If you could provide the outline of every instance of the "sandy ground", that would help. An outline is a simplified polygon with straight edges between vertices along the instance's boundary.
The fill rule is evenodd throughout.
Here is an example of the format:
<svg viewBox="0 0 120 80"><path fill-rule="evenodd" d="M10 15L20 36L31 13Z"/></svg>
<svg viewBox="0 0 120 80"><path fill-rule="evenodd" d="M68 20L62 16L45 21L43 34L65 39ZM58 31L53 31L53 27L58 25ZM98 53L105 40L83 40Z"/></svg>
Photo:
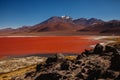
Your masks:
<svg viewBox="0 0 120 80"><path fill-rule="evenodd" d="M94 35L92 36L97 35L112 35L110 34L100 34L97 32L77 32L73 30L71 31L55 31L41 32L34 32L30 33L24 32L20 32L16 33L8 32L4 33L6 32L0 33L0 36L76 36L89 35L91 36Z"/></svg>
<svg viewBox="0 0 120 80"><path fill-rule="evenodd" d="M94 36L93 39L95 40L99 40L101 45L103 45L103 46L111 43L115 43L116 41L112 39L120 38L120 36ZM91 45L91 47L94 47L96 45ZM109 40L108 41L108 39L109 39Z"/></svg>

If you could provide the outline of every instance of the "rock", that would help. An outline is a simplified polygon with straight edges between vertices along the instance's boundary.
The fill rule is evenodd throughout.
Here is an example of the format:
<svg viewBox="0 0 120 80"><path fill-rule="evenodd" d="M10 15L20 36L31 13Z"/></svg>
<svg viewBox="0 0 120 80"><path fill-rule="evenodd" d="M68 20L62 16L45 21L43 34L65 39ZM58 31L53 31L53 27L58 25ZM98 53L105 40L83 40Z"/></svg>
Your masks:
<svg viewBox="0 0 120 80"><path fill-rule="evenodd" d="M42 64L37 64L36 68L36 72L39 72L42 68Z"/></svg>
<svg viewBox="0 0 120 80"><path fill-rule="evenodd" d="M97 60L92 60L87 63L89 64L86 64L85 68L86 66L89 68L89 72L88 73L90 73L90 72L96 70L94 71L99 71L100 69L101 73L104 73L110 66L110 61L109 60L105 60L101 58L100 60L98 59L99 60L95 59ZM89 66L90 67L88 67L88 66Z"/></svg>
<svg viewBox="0 0 120 80"><path fill-rule="evenodd" d="M86 80L88 76L87 74L83 73L79 72L81 73L79 73L75 76L78 77L82 79Z"/></svg>
<svg viewBox="0 0 120 80"><path fill-rule="evenodd" d="M112 57L114 54L113 52L106 52L101 55L103 56L108 56Z"/></svg>
<svg viewBox="0 0 120 80"><path fill-rule="evenodd" d="M102 76L103 78L107 78L114 79L118 77L119 76L119 72L116 72L111 70L107 70Z"/></svg>
<svg viewBox="0 0 120 80"><path fill-rule="evenodd" d="M70 68L70 63L66 61L62 63L61 66L61 70L69 70Z"/></svg>
<svg viewBox="0 0 120 80"><path fill-rule="evenodd" d="M116 44L114 45L113 45L116 49L120 50L120 44Z"/></svg>
<svg viewBox="0 0 120 80"><path fill-rule="evenodd" d="M89 80L94 80L98 78L101 74L101 70L97 69L95 69L90 71L89 71L88 75L90 75L86 78Z"/></svg>
<svg viewBox="0 0 120 80"><path fill-rule="evenodd" d="M82 59L83 56L80 54L79 54L76 59L79 60L77 59Z"/></svg>
<svg viewBox="0 0 120 80"><path fill-rule="evenodd" d="M84 54L88 55L93 54L93 51L91 50L86 50L85 48Z"/></svg>
<svg viewBox="0 0 120 80"><path fill-rule="evenodd" d="M79 59L83 59L81 58L86 57L90 55L91 54L93 54L93 51L91 50L86 50L85 48L85 51L78 55L76 59L78 60Z"/></svg>
<svg viewBox="0 0 120 80"><path fill-rule="evenodd" d="M83 73L88 73L88 70L90 69L84 68L80 71Z"/></svg>
<svg viewBox="0 0 120 80"><path fill-rule="evenodd" d="M103 46L99 44L97 44L94 49L94 53L93 51L94 54L99 54L103 53Z"/></svg>
<svg viewBox="0 0 120 80"><path fill-rule="evenodd" d="M84 58L82 57L86 57L86 53L85 55L84 52L80 54L79 54L76 59L78 60Z"/></svg>
<svg viewBox="0 0 120 80"><path fill-rule="evenodd" d="M72 67L69 69L74 70L80 67L80 65L75 64L71 64L73 65L69 67ZM76 73L76 72L75 71L75 73Z"/></svg>
<svg viewBox="0 0 120 80"><path fill-rule="evenodd" d="M42 74L35 79L36 80L59 80L62 76L60 74L56 73L46 73Z"/></svg>
<svg viewBox="0 0 120 80"><path fill-rule="evenodd" d="M60 61L58 62L61 62L65 60L65 56L62 54L60 53L53 56L49 57L48 58L46 61L47 65L49 63Z"/></svg>
<svg viewBox="0 0 120 80"><path fill-rule="evenodd" d="M66 59L66 57L62 54L60 53L53 56L47 58L46 63L42 64L38 64L36 68L36 74L35 72L34 77L32 73L30 73L26 74L27 78L23 79L23 78L20 79L25 80L120 80L120 55L118 53L118 49L114 48L116 47L107 46L104 51L103 48L103 46L99 44L97 44L93 50L86 50L82 53L77 56L78 57L71 60L72 59Z"/></svg>
<svg viewBox="0 0 120 80"><path fill-rule="evenodd" d="M63 54L59 53L55 55L57 59L57 61L61 62L64 61L65 61L65 56Z"/></svg>
<svg viewBox="0 0 120 80"><path fill-rule="evenodd" d="M55 56L50 56L52 57L48 57L46 61L47 64L54 62L57 62L57 57Z"/></svg>
<svg viewBox="0 0 120 80"><path fill-rule="evenodd" d="M115 55L117 56L112 57L111 62L111 66L109 67L113 70L120 71L120 55Z"/></svg>
<svg viewBox="0 0 120 80"><path fill-rule="evenodd" d="M106 45L105 48L105 52L113 52L114 54L118 53L117 49L114 47Z"/></svg>
<svg viewBox="0 0 120 80"><path fill-rule="evenodd" d="M35 75L35 72L33 71L31 72L29 72L25 74L25 78L30 77Z"/></svg>
<svg viewBox="0 0 120 80"><path fill-rule="evenodd" d="M120 73L119 76L114 80L119 80L120 78Z"/></svg>
<svg viewBox="0 0 120 80"><path fill-rule="evenodd" d="M80 64L78 65L82 64L82 61L81 60L77 60L75 63L76 64Z"/></svg>
<svg viewBox="0 0 120 80"><path fill-rule="evenodd" d="M109 67L110 65L110 61L105 59L101 57L99 56L101 55L95 55L97 56L93 55L92 56L90 55L87 57L85 57L79 60L83 60L82 64L81 61L80 64L82 65L78 65L81 66L79 70L80 70L78 74L75 76L81 78L85 80L95 80L99 78L101 74L105 72ZM76 62L79 61L78 59ZM88 76L85 76L86 75Z"/></svg>

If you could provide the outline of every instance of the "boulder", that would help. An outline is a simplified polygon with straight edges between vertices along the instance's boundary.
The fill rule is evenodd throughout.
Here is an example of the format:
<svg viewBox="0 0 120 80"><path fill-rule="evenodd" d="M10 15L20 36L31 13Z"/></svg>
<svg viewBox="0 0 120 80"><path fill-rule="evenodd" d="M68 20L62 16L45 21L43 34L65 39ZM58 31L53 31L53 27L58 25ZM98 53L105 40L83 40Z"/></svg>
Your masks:
<svg viewBox="0 0 120 80"><path fill-rule="evenodd" d="M57 61L61 62L64 61L65 61L65 56L61 53L59 53L55 55L57 59Z"/></svg>
<svg viewBox="0 0 120 80"><path fill-rule="evenodd" d="M30 77L32 76L32 78L35 74L35 72L33 71L29 72L28 71L25 75L25 78Z"/></svg>
<svg viewBox="0 0 120 80"><path fill-rule="evenodd" d="M39 72L42 68L42 64L37 64L36 68L36 72Z"/></svg>
<svg viewBox="0 0 120 80"><path fill-rule="evenodd" d="M105 47L105 52L113 52L114 54L118 53L118 52L117 48L107 45Z"/></svg>
<svg viewBox="0 0 120 80"><path fill-rule="evenodd" d="M100 55L105 56L109 56L111 57L115 54L112 52L104 52L104 53Z"/></svg>
<svg viewBox="0 0 120 80"><path fill-rule="evenodd" d="M93 54L93 50L86 50L85 48L85 51L78 55L76 59L78 60L79 59L83 59L81 58L86 57L92 54Z"/></svg>
<svg viewBox="0 0 120 80"><path fill-rule="evenodd" d="M111 66L109 67L113 70L120 71L120 55L115 55L117 56L112 57L111 62Z"/></svg>
<svg viewBox="0 0 120 80"><path fill-rule="evenodd" d="M87 74L83 73L82 74L81 72L77 74L76 77L86 80L88 76Z"/></svg>
<svg viewBox="0 0 120 80"><path fill-rule="evenodd" d="M35 79L36 80L59 80L62 76L59 74L54 72L52 73L46 73L42 74Z"/></svg>
<svg viewBox="0 0 120 80"><path fill-rule="evenodd" d="M48 57L46 61L47 64L55 62L57 62L57 57L55 56L50 56L52 57Z"/></svg>
<svg viewBox="0 0 120 80"><path fill-rule="evenodd" d="M95 54L99 54L103 53L103 49L104 47L100 44L98 43L95 47L93 53Z"/></svg>
<svg viewBox="0 0 120 80"><path fill-rule="evenodd" d="M70 68L70 63L67 61L66 61L62 63L61 66L61 70L69 70Z"/></svg>
<svg viewBox="0 0 120 80"><path fill-rule="evenodd" d="M119 80L120 78L120 73L119 76L114 80Z"/></svg>
<svg viewBox="0 0 120 80"><path fill-rule="evenodd" d="M98 79L98 78L101 74L101 72L102 70L95 68L97 69L91 70L90 70L88 74L89 76L86 78L89 80L93 80Z"/></svg>
<svg viewBox="0 0 120 80"><path fill-rule="evenodd" d="M79 65L83 63L81 60L76 60L75 64L79 64Z"/></svg>
<svg viewBox="0 0 120 80"><path fill-rule="evenodd" d="M120 50L120 44L115 44L113 45L116 49Z"/></svg>
<svg viewBox="0 0 120 80"><path fill-rule="evenodd" d="M93 54L93 50L86 50L85 48L84 54L88 55Z"/></svg>
<svg viewBox="0 0 120 80"><path fill-rule="evenodd" d="M78 59L76 60L82 59L82 58L87 56L88 55L84 54L84 52L80 54L79 54L76 59Z"/></svg>
<svg viewBox="0 0 120 80"><path fill-rule="evenodd" d="M46 63L48 64L53 62L57 62L57 61L61 62L65 60L65 56L63 54L59 53L60 54L55 54L55 55L47 58Z"/></svg>
<svg viewBox="0 0 120 80"><path fill-rule="evenodd" d="M109 78L114 79L118 77L119 76L119 72L116 72L111 70L107 70L102 76L104 78Z"/></svg>

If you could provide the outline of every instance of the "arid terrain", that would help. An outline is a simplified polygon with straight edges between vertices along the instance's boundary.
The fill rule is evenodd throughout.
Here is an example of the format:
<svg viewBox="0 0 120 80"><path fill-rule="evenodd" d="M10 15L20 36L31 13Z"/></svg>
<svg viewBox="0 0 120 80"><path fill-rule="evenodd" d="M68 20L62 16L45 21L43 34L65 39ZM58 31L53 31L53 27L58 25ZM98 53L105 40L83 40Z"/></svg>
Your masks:
<svg viewBox="0 0 120 80"><path fill-rule="evenodd" d="M70 36L91 35L120 35L120 20L114 20L104 21L100 19L94 18L87 19L85 18L72 19L70 16L60 16L62 17L56 16L54 16L44 21L39 23L32 26L23 26L15 29L9 28L1 29L0 32L0 36Z"/></svg>
<svg viewBox="0 0 120 80"><path fill-rule="evenodd" d="M0 80L120 80L120 0L0 0Z"/></svg>
<svg viewBox="0 0 120 80"><path fill-rule="evenodd" d="M32 56L28 57L16 58L7 58L0 61L0 80L9 80L10 79L11 80L11 78L16 76L20 76L26 73L26 72L33 71L34 71L34 70L36 66L35 67L36 64L44 62L46 58L42 57Z"/></svg>

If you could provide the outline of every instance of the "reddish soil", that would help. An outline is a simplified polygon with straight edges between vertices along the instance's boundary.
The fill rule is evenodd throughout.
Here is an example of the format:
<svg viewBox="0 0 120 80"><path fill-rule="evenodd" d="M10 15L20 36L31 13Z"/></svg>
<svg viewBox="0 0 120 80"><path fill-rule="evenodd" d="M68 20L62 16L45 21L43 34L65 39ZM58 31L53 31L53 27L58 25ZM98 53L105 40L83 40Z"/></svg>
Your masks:
<svg viewBox="0 0 120 80"><path fill-rule="evenodd" d="M25 54L42 53L56 53L60 52L69 53L79 53L83 51L85 49L90 49L89 45L94 44L95 44L99 41L96 41L92 40L90 36L61 36L57 37L53 36L55 37L0 37L0 56L4 56L19 55Z"/></svg>

